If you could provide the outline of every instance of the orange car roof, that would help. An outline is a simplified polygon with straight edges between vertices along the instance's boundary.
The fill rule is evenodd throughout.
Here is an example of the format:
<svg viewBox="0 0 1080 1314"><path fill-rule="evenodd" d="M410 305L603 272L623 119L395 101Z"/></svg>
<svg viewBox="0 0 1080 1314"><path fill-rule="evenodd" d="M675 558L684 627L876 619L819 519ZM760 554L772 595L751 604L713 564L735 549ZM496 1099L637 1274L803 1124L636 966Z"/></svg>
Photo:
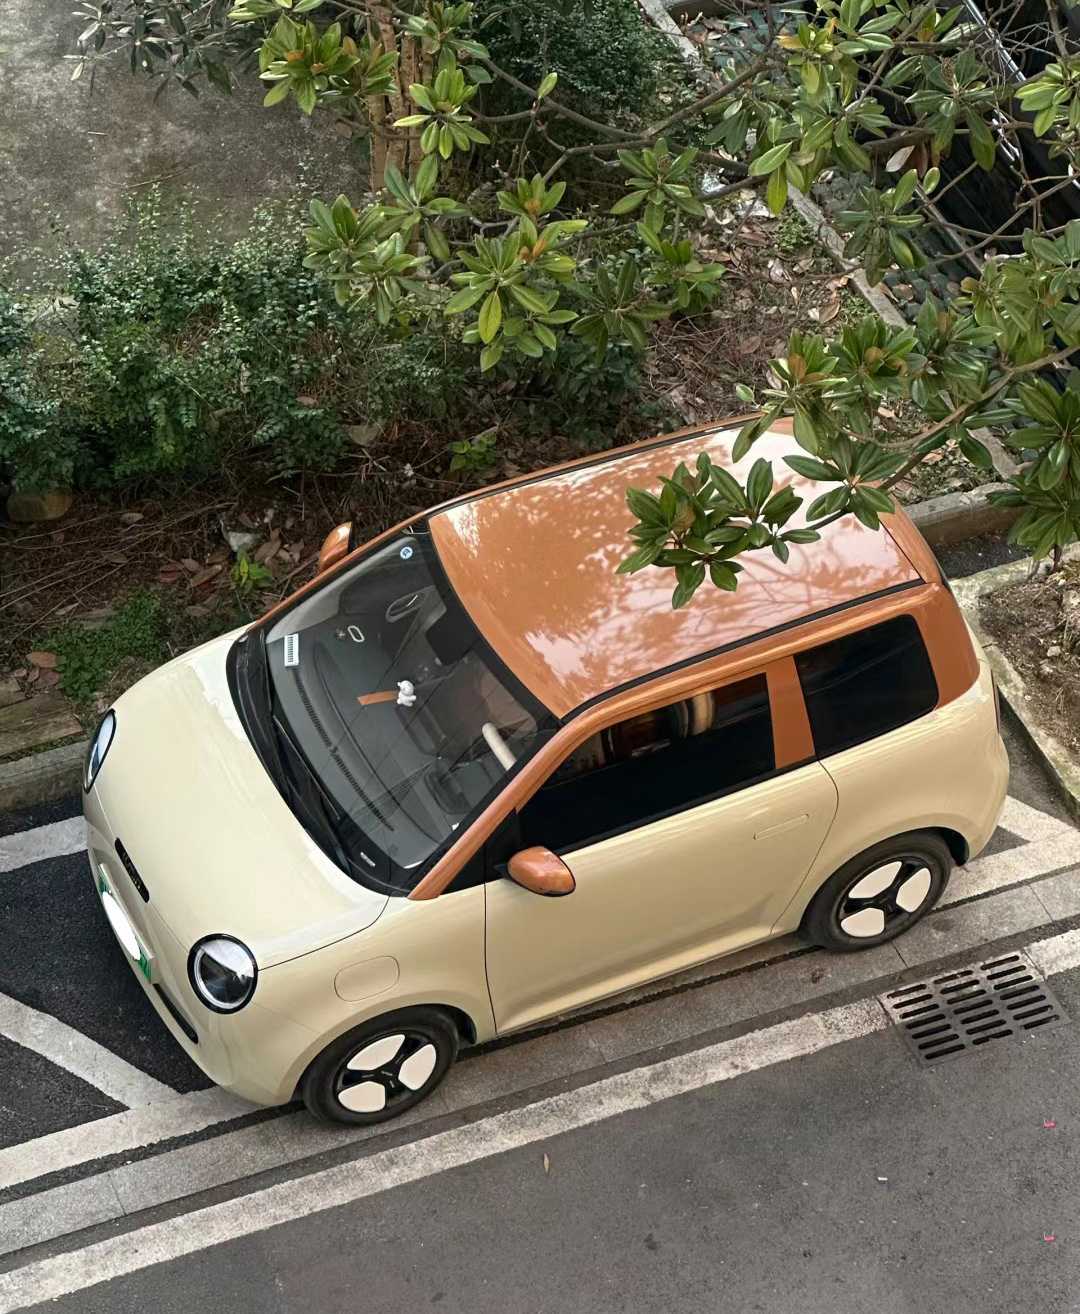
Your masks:
<svg viewBox="0 0 1080 1314"><path fill-rule="evenodd" d="M793 438L778 432L764 435L737 467L729 459L736 431L729 426L645 444L492 491L435 512L428 523L451 584L486 640L519 680L559 718L625 684L758 635L897 586L919 582L920 575L888 530L871 531L849 516L825 528L821 542L793 547L786 566L768 550L747 553L737 592L729 593L704 583L687 608L672 610L673 570L650 567L630 577L614 573L632 545L626 534L634 522L624 496L629 485L657 490L659 475L670 474L681 459L691 466L702 449L741 478L759 455L772 460L777 484L788 483L811 498L819 492L782 463L781 456L798 450Z"/></svg>

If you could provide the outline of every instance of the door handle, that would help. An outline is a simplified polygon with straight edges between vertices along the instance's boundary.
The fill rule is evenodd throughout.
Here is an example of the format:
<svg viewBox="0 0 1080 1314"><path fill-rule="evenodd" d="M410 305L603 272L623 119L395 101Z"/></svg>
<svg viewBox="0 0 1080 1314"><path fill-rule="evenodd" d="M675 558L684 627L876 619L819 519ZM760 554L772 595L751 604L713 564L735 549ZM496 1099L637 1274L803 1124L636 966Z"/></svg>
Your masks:
<svg viewBox="0 0 1080 1314"><path fill-rule="evenodd" d="M805 813L768 827L754 833L754 839L759 840L767 838L792 830L805 823L809 820L809 814Z"/></svg>

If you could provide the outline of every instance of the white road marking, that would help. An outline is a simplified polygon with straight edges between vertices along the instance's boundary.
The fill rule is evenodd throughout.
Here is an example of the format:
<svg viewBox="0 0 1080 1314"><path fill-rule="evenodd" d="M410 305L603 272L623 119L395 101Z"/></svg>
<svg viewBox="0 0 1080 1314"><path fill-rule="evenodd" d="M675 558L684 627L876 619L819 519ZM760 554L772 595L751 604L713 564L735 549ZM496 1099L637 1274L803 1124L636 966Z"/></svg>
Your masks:
<svg viewBox="0 0 1080 1314"><path fill-rule="evenodd" d="M1036 942L1028 946L1025 951L1042 973L1047 976L1056 974L1080 967L1080 930L1072 930L1056 936Z"/></svg>
<svg viewBox="0 0 1080 1314"><path fill-rule="evenodd" d="M65 1129L0 1150L0 1189L11 1187L57 1171L199 1131L253 1112L256 1107L216 1086L204 1090L169 1098Z"/></svg>
<svg viewBox="0 0 1080 1314"><path fill-rule="evenodd" d="M956 870L938 907L946 907L961 900L990 893L1035 878L1044 877L1070 866L1080 864L1080 831L1067 826L1065 831L974 860L964 867Z"/></svg>
<svg viewBox="0 0 1080 1314"><path fill-rule="evenodd" d="M0 1150L0 1189L29 1181L49 1173L205 1129L241 1116L254 1106L216 1089L178 1097L170 1091L150 1108L137 1108ZM1014 834L1033 837L1029 842L973 862L955 873L940 908L976 896L988 895L1000 889L1080 863L1080 831L1068 824L1010 798L1002 816L1002 825ZM766 943L748 952L752 961L767 964L771 956L791 952L790 936L780 942ZM38 1050L52 1061L68 1067L63 1052ZM724 967L724 960L715 960L701 969L705 975ZM579 1021L587 1020L588 1008L580 1011ZM735 961L749 957L746 950Z"/></svg>
<svg viewBox="0 0 1080 1314"><path fill-rule="evenodd" d="M1061 820L1013 797L1008 795L999 822L1000 826L1026 841L1040 840L1063 834L1071 831L1075 833L1075 828L1069 822Z"/></svg>
<svg viewBox="0 0 1080 1314"><path fill-rule="evenodd" d="M51 858L79 852L86 849L86 824L82 815L69 819L49 824L25 831L0 837L0 873L13 871L27 865Z"/></svg>
<svg viewBox="0 0 1080 1314"><path fill-rule="evenodd" d="M176 1098L176 1091L151 1077L93 1040L49 1014L33 1009L6 995L0 994L0 1035L47 1058L95 1087L111 1098L131 1108Z"/></svg>
<svg viewBox="0 0 1080 1314"><path fill-rule="evenodd" d="M646 1067L635 1069L471 1124L376 1153L364 1159L289 1181L0 1274L0 1314L58 1298L145 1268L215 1246L579 1128L885 1029L890 1024L881 1006L872 999L786 1022Z"/></svg>

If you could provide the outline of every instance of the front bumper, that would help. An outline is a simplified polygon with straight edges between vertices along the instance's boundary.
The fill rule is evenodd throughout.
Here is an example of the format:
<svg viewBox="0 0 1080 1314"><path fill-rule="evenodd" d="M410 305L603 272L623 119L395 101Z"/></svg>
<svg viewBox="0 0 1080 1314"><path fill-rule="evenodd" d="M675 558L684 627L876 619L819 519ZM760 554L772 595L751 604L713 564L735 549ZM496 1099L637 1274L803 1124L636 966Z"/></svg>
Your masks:
<svg viewBox="0 0 1080 1314"><path fill-rule="evenodd" d="M155 909L153 899L153 873L139 869L137 836L126 836L129 863L136 869L130 875L117 849L117 839L95 786L84 798L90 872L100 898L112 897L137 940L136 948L112 915L109 922L138 983L171 1036L212 1082L260 1106L286 1103L294 1097L293 1074L298 1056L310 1048L313 1035L295 1023L259 1007L254 1000L240 1012L223 1016L204 1007L187 979L188 946L183 945ZM137 888L140 879L150 897L146 900Z"/></svg>

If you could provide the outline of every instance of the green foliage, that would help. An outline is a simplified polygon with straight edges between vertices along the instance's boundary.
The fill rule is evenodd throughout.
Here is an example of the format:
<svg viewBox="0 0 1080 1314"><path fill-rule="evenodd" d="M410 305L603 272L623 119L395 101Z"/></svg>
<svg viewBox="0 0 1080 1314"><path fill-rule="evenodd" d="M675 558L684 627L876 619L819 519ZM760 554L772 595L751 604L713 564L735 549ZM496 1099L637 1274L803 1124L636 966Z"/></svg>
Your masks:
<svg viewBox="0 0 1080 1314"><path fill-rule="evenodd" d="M494 62L530 86L537 86L549 70L558 74L558 99L591 116L615 122L651 115L658 107L658 96L664 77L682 71L669 43L646 22L635 0L551 0L544 4L516 4L495 0L485 0L478 6L477 27ZM493 114L521 109L523 97L498 80L485 95L485 104Z"/></svg>
<svg viewBox="0 0 1080 1314"><path fill-rule="evenodd" d="M166 642L168 626L167 608L159 592L144 589L134 592L99 629L71 623L58 628L40 642L39 647L56 653L62 689L76 704L87 705L114 675L121 663L131 660L150 666L160 664L168 657Z"/></svg>
<svg viewBox="0 0 1080 1314"><path fill-rule="evenodd" d="M303 245L297 223L269 213L259 216L250 236L232 245L197 243L183 224L173 232L152 197L134 217L133 227L100 253L71 249L62 256L60 291L67 309L31 330L25 314L21 339L0 360L0 464L24 487L103 486L130 479L206 473L241 451L261 452L277 470L330 465L346 447L335 408L320 404L328 363L345 358L361 369L362 340L315 275L302 269Z"/></svg>
<svg viewBox="0 0 1080 1314"><path fill-rule="evenodd" d="M273 579L271 571L264 565L250 558L245 552L241 552L231 568L230 577L233 588L239 599L243 601L249 600L257 590L268 585Z"/></svg>
<svg viewBox="0 0 1080 1314"><path fill-rule="evenodd" d="M461 471L476 473L488 470L494 465L496 458L497 429L493 427L478 434L472 438L452 441L448 446L451 454L450 471L454 473Z"/></svg>

